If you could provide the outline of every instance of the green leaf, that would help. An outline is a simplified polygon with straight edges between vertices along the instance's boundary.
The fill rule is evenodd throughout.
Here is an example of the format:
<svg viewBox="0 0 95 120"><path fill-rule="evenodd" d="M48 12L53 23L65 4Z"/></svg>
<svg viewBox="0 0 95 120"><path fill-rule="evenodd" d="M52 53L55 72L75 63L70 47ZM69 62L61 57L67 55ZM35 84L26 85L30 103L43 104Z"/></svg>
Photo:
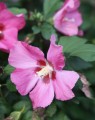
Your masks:
<svg viewBox="0 0 95 120"><path fill-rule="evenodd" d="M57 109L56 105L53 103L47 108L46 113L46 115L50 117L51 117L56 113Z"/></svg>
<svg viewBox="0 0 95 120"><path fill-rule="evenodd" d="M2 105L0 105L0 115L5 115L3 114L7 113L7 109L6 106Z"/></svg>
<svg viewBox="0 0 95 120"><path fill-rule="evenodd" d="M93 20L92 22L93 18L92 19L93 14L91 17L89 17L92 13L92 9L90 5L88 4L82 4L81 9L83 20L84 21L81 27L83 29L81 30L86 30L90 28L93 24ZM90 21L90 22L89 23L89 21Z"/></svg>
<svg viewBox="0 0 95 120"><path fill-rule="evenodd" d="M59 44L63 46L64 46L64 52L69 53L71 50L72 52L77 49L78 49L78 47L82 46L85 42L86 44L86 41L88 40L77 37L61 37L58 44Z"/></svg>
<svg viewBox="0 0 95 120"><path fill-rule="evenodd" d="M15 111L10 114L10 118L13 120L19 120L21 116L21 113L23 112L19 111Z"/></svg>
<svg viewBox="0 0 95 120"><path fill-rule="evenodd" d="M86 43L86 41L88 40L77 37L61 37L58 44L62 45L64 47L63 52L67 53L70 55L68 57L72 56L76 56L81 58L82 59L86 61L95 61L95 45L89 44Z"/></svg>
<svg viewBox="0 0 95 120"><path fill-rule="evenodd" d="M91 27L92 23L93 22L88 22L92 20L91 19L90 17L85 15L84 18L84 20L82 21L84 21L81 27L83 29L81 30L86 30Z"/></svg>
<svg viewBox="0 0 95 120"><path fill-rule="evenodd" d="M14 84L9 80L8 80L6 84L8 89L10 89L8 90L12 92L17 90L16 89L16 88Z"/></svg>
<svg viewBox="0 0 95 120"><path fill-rule="evenodd" d="M31 120L32 116L32 111L30 111L26 112L23 116L23 120Z"/></svg>
<svg viewBox="0 0 95 120"><path fill-rule="evenodd" d="M0 120L4 120L4 114L0 114Z"/></svg>
<svg viewBox="0 0 95 120"><path fill-rule="evenodd" d="M4 72L9 75L14 69L12 66L8 65L4 68Z"/></svg>
<svg viewBox="0 0 95 120"><path fill-rule="evenodd" d="M71 120L66 116L65 115L64 120Z"/></svg>
<svg viewBox="0 0 95 120"><path fill-rule="evenodd" d="M24 112L25 112L30 109L31 109L31 105L30 101L23 100L18 102L13 106L14 110L18 111L22 109L24 107L25 107Z"/></svg>
<svg viewBox="0 0 95 120"><path fill-rule="evenodd" d="M47 18L51 17L54 13L55 11L59 9L62 3L60 0L44 0L44 14L46 18Z"/></svg>
<svg viewBox="0 0 95 120"><path fill-rule="evenodd" d="M95 69L91 69L91 70L84 71L85 73L86 78L87 77L89 82L93 85L95 85Z"/></svg>
<svg viewBox="0 0 95 120"><path fill-rule="evenodd" d="M66 66L67 68L71 68L75 70L80 70L87 69L93 67L93 65L91 63L87 62L82 59L78 57L70 57L70 58L66 60Z"/></svg>
<svg viewBox="0 0 95 120"><path fill-rule="evenodd" d="M34 34L36 34L40 33L40 27L36 26L33 26L32 29Z"/></svg>
<svg viewBox="0 0 95 120"><path fill-rule="evenodd" d="M26 14L27 12L27 10L23 8L19 8L13 7L8 9L10 10L10 11L16 15L19 14Z"/></svg>
<svg viewBox="0 0 95 120"><path fill-rule="evenodd" d="M20 108L20 111L15 111L10 114L9 118L11 118L11 120L19 120L21 116L21 115L24 111L25 110L25 106L23 106L21 110Z"/></svg>
<svg viewBox="0 0 95 120"><path fill-rule="evenodd" d="M55 34L55 30L52 25L48 24L49 23L45 23L41 26L41 30L42 36L45 38L43 39L49 40L52 34Z"/></svg>
<svg viewBox="0 0 95 120"><path fill-rule="evenodd" d="M65 112L59 112L59 113L55 115L53 120L71 120L63 113Z"/></svg>
<svg viewBox="0 0 95 120"><path fill-rule="evenodd" d="M11 109L10 108L8 104L6 103L5 98L2 97L4 96L0 96L0 120L5 120L2 118L6 115L4 114L9 114ZM1 95L1 94L0 93L0 95Z"/></svg>

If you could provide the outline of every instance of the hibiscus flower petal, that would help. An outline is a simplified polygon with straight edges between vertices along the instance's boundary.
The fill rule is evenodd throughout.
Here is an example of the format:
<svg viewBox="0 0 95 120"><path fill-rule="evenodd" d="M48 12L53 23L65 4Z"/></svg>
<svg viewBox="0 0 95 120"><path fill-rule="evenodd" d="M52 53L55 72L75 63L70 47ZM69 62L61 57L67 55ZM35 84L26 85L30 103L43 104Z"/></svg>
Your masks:
<svg viewBox="0 0 95 120"><path fill-rule="evenodd" d="M25 19L23 14L18 14L20 15L16 15L10 19L9 18L6 22L6 27L8 28L12 27L16 27L18 30L22 29L25 25Z"/></svg>
<svg viewBox="0 0 95 120"><path fill-rule="evenodd" d="M0 12L0 23L2 19L3 24L4 22L7 23L7 20L14 17L15 15L8 10L9 9L4 9L4 10Z"/></svg>
<svg viewBox="0 0 95 120"><path fill-rule="evenodd" d="M80 5L80 0L66 0L66 3L70 3L68 4L69 6L71 1L72 3L73 6L66 9L69 13L70 12L78 9Z"/></svg>
<svg viewBox="0 0 95 120"><path fill-rule="evenodd" d="M25 25L25 19L23 14L14 15L13 13L6 9L4 9L4 10L0 12L0 22L4 24L6 26L6 30L8 28L15 27L19 30L23 28Z"/></svg>
<svg viewBox="0 0 95 120"><path fill-rule="evenodd" d="M54 15L53 19L54 23L54 27L60 32L63 34L70 36L73 36L78 34L78 25L79 27L82 23L83 22L81 14L78 12L77 8L78 8L80 4L79 0L66 0L66 1L60 10Z"/></svg>
<svg viewBox="0 0 95 120"><path fill-rule="evenodd" d="M65 18L69 19L70 20L76 24L78 26L80 26L82 23L83 22L82 17L79 11L77 10L75 11L66 13L64 17Z"/></svg>
<svg viewBox="0 0 95 120"><path fill-rule="evenodd" d="M9 52L9 50L7 46L1 42L0 43L0 50L2 50L4 52Z"/></svg>
<svg viewBox="0 0 95 120"><path fill-rule="evenodd" d="M74 0L66 0L61 9L59 10L58 11L54 16L53 18L55 25L56 23L56 21L60 21L64 16L65 13L70 7L71 9L74 8Z"/></svg>
<svg viewBox="0 0 95 120"><path fill-rule="evenodd" d="M10 65L11 65L17 68L26 68L37 67L40 65L37 64L39 59L40 62L40 60L44 60L44 54L43 53L39 48L31 46L24 42L19 42L21 41L17 42L17 44L13 47L15 48L11 49L9 57L9 61Z"/></svg>
<svg viewBox="0 0 95 120"><path fill-rule="evenodd" d="M60 32L69 36L77 35L78 33L78 28L76 24L72 22L71 22L66 21L62 22L62 24L57 26L57 28Z"/></svg>
<svg viewBox="0 0 95 120"><path fill-rule="evenodd" d="M56 14L54 18L54 26L56 29L63 34L65 34L70 36L77 35L78 34L78 25L76 24L77 23L72 21L74 18L72 18L72 20L69 20L68 17L65 16L68 15L68 13L64 12L60 14L61 15L56 17ZM70 16L70 15L69 15ZM78 24L79 24L79 23Z"/></svg>
<svg viewBox="0 0 95 120"><path fill-rule="evenodd" d="M45 83L43 80L39 80L39 83L38 81L37 86L33 89L34 90L30 92L30 96L29 94L31 100L33 104L33 108L42 107L44 108L48 106L48 104L49 106L52 101L54 97L54 91L53 86L51 80L49 83Z"/></svg>
<svg viewBox="0 0 95 120"><path fill-rule="evenodd" d="M9 52L12 47L14 46L17 41L17 36L18 32L16 28L9 28L11 29L7 29L3 32L4 36L4 39L0 40L0 49L3 51Z"/></svg>
<svg viewBox="0 0 95 120"><path fill-rule="evenodd" d="M72 7L73 9L75 4L74 3L75 0L66 0L64 3L63 8L67 9L66 10L70 8L72 9Z"/></svg>
<svg viewBox="0 0 95 120"><path fill-rule="evenodd" d="M47 60L52 64L55 69L59 70L63 68L65 64L64 58L65 59L62 52L63 51L63 47L60 45L56 45L55 43L55 39L53 35L51 38L51 42L50 47L47 54Z"/></svg>
<svg viewBox="0 0 95 120"><path fill-rule="evenodd" d="M5 6L7 5L2 2L0 2L0 12L8 7Z"/></svg>
<svg viewBox="0 0 95 120"><path fill-rule="evenodd" d="M57 79L53 80L54 90L56 95L56 99L64 101L67 100L72 99L74 96L74 94L71 89L73 88L75 84L78 79L78 75L75 74L77 73L71 72L72 73L68 72L67 74L66 70L64 74L63 72L65 71L61 72L58 72L57 70L56 74L56 78ZM70 78L71 75L71 80Z"/></svg>
<svg viewBox="0 0 95 120"><path fill-rule="evenodd" d="M15 84L18 91L21 95L25 95L29 93L31 89L32 91L33 88L37 82L39 78L35 75L35 73L33 69L17 69L15 70L14 71L11 75L11 81Z"/></svg>
<svg viewBox="0 0 95 120"><path fill-rule="evenodd" d="M63 83L64 83L71 89L74 87L79 78L79 74L77 72L73 71L62 70L62 71L57 72L58 79L62 79Z"/></svg>

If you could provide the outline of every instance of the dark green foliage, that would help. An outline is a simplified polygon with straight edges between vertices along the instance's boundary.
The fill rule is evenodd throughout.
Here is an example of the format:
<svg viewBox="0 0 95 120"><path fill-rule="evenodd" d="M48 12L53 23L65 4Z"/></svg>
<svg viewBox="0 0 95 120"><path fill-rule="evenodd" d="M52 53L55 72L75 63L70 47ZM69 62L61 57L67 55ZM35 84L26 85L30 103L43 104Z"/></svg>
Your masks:
<svg viewBox="0 0 95 120"><path fill-rule="evenodd" d="M47 120L95 120L95 0L81 0L81 3L80 10L83 16L83 23L81 27L82 30L84 30L84 36L82 37L67 37L58 32L54 27L52 18L55 12L62 6L63 2L63 0L18 0L17 2L13 2L17 0L5 0L5 2L8 6L9 10L15 14L18 14L23 13L25 16L26 21L26 25L24 29L19 32L19 38L20 40L24 40L28 39L27 42L28 42L32 45L37 46L41 49L42 49L46 56L47 50L48 47L49 49L49 40L52 33L54 33L58 39L57 43L63 46L63 53L65 54L66 60L66 65L64 69L76 71L85 75L90 85L89 87L92 97L93 98L87 98L83 91L82 90L83 85L81 81L79 80L73 90L76 96L75 98L69 101L63 101L65 102L59 101L54 99L53 103L44 110L44 114L39 115L33 110L31 101L29 100L28 96L25 97L20 95L17 91L15 85L11 82L10 77L11 72L13 72L14 68L9 65L8 62L8 54L1 51L0 52L0 120L8 120L5 118L10 118L10 117L14 118L11 120L32 120L34 113L36 114L35 116L35 120L39 120L42 118L41 117Z"/></svg>

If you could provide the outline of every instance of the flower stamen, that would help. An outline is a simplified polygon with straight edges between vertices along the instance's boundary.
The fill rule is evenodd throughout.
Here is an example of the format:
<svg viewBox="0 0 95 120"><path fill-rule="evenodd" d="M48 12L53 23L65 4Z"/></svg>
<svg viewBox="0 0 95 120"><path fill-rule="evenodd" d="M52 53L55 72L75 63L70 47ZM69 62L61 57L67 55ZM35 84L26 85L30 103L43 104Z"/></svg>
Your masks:
<svg viewBox="0 0 95 120"><path fill-rule="evenodd" d="M68 18L66 17L62 20L64 21L71 22L75 22L75 19L73 18Z"/></svg>
<svg viewBox="0 0 95 120"><path fill-rule="evenodd" d="M43 78L44 77L48 75L50 76L51 72L52 74L53 68L49 65L48 65L44 67L38 72L36 72L38 76Z"/></svg>

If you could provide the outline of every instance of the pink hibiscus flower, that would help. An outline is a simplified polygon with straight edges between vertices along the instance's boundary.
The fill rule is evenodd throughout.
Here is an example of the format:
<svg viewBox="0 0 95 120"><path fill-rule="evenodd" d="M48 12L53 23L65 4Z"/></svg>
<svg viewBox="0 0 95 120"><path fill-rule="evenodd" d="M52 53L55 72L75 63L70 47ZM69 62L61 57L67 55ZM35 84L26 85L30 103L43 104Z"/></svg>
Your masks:
<svg viewBox="0 0 95 120"><path fill-rule="evenodd" d="M0 11L1 9L0 14L0 50L4 51L5 52L9 52L12 47L13 47L17 40L18 30L22 29L24 27L25 23L24 15L23 14L15 15L11 13L8 9L5 9L7 8L3 6L5 5L4 3L0 3Z"/></svg>
<svg viewBox="0 0 95 120"><path fill-rule="evenodd" d="M82 17L79 11L77 10L80 5L80 4L79 0L66 0L62 8L54 15L53 19L55 28L60 32L66 35L70 36L77 35L78 33L78 27L82 24L83 20L82 22Z"/></svg>
<svg viewBox="0 0 95 120"><path fill-rule="evenodd" d="M69 12L77 10L79 8L80 4L80 0L65 0L64 5L63 4L64 9L67 9L65 10Z"/></svg>
<svg viewBox="0 0 95 120"><path fill-rule="evenodd" d="M72 99L74 96L74 92L73 94L72 89L77 81L79 77L79 76L76 72L72 71L62 70L62 69L65 65L64 57L62 53L62 51L63 47L55 44L55 36L53 35L52 34L50 47L47 54L47 61L44 57L44 55L43 53L39 48L31 46L27 44L22 42L18 42L16 46L12 49L11 49L9 57L9 64L16 68L12 74L11 73L11 78L12 82L16 85L16 89L18 90L21 95L25 95L29 93L30 98L33 104L33 108L41 107L45 107L49 105L53 100L54 96L54 92L55 93L56 99L64 101L67 100Z"/></svg>
<svg viewBox="0 0 95 120"><path fill-rule="evenodd" d="M2 2L0 2L0 12L5 9L7 8L5 4Z"/></svg>

